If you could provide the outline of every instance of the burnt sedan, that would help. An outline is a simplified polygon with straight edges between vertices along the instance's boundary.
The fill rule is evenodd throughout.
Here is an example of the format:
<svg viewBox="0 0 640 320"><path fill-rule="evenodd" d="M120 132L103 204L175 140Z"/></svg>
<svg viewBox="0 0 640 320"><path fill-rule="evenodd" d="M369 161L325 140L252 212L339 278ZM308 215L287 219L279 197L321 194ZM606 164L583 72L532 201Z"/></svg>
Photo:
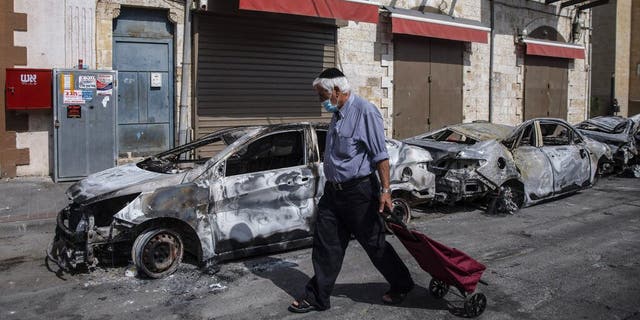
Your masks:
<svg viewBox="0 0 640 320"><path fill-rule="evenodd" d="M430 151L434 158L431 169L436 175L436 191L447 195L447 200L453 202L461 200L486 200L487 211L513 214L523 206L533 204L542 200L569 193L591 186L595 181L599 166L611 160L610 151L605 145L585 137L566 122L559 119L541 118L527 121L515 128L489 123L475 123L454 125L429 133L404 140L409 144L420 146Z"/></svg>
<svg viewBox="0 0 640 320"><path fill-rule="evenodd" d="M112 168L90 176L71 186L67 192L71 203L58 214L56 235L49 249L48 258L65 270L94 266L101 261L109 260L112 255L128 252L139 273L154 278L163 277L175 271L185 252L190 253L201 265L210 265L225 259L304 246L311 243L311 229L317 203L323 192L324 179L322 157L328 125L301 123L223 129L187 144L135 163ZM394 203L408 220L410 204L433 199L435 191L435 176L428 170L429 152L394 140L387 140L391 166L391 184Z"/></svg>
<svg viewBox="0 0 640 320"><path fill-rule="evenodd" d="M613 153L614 161L613 171L620 173L627 172L636 177L640 177L640 153L639 149L640 139L640 116L630 118L626 118L617 116L602 116L589 119L576 125L581 133L593 139L606 144L610 147Z"/></svg>

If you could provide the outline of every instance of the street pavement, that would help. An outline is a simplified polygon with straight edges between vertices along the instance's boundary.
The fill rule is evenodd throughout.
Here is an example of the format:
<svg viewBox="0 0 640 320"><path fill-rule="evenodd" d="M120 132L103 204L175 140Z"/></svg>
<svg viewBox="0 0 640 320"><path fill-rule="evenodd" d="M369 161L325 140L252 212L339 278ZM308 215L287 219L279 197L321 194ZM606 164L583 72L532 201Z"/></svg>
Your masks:
<svg viewBox="0 0 640 320"><path fill-rule="evenodd" d="M72 184L71 182L59 183L55 183L48 177L26 177L24 178L0 179L0 223L21 222L54 218L58 211L63 208L67 203L67 198L64 193L68 187Z"/></svg>
<svg viewBox="0 0 640 320"><path fill-rule="evenodd" d="M171 277L158 280L137 279L131 266L103 266L89 273L59 274L48 271L44 259L44 249L53 236L53 213L65 205L64 190L68 185L54 185L45 181L18 181L24 197L13 189L14 180L0 182L0 217L8 217L0 225L0 319L132 319L459 319L463 300L453 289L441 301L430 296L427 289L430 278L394 236L387 237L408 265L418 285L400 306L386 306L379 299L387 288L383 278L377 273L356 241L351 242L332 297L332 309L300 315L290 313L285 309L291 300L302 292L305 283L313 273L310 261L310 248L223 263L218 273L212 275L185 262ZM640 319L640 180L613 177L601 179L596 187L565 197L523 209L513 216L488 215L471 207L422 207L410 226L447 245L458 248L485 264L488 268L483 277L489 286L479 285L478 290L488 297L488 306L481 319ZM28 185L40 190L28 191ZM7 194L16 193L14 200Z"/></svg>

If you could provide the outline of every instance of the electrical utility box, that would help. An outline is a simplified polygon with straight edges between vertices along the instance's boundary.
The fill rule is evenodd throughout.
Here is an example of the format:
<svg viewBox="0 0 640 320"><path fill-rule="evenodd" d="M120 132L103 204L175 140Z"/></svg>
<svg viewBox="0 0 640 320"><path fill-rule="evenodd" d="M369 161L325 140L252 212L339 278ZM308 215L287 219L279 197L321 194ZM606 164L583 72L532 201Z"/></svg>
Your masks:
<svg viewBox="0 0 640 320"><path fill-rule="evenodd" d="M117 84L117 71L66 69L54 69L53 73L54 121L54 178L55 182L78 180L97 172L116 166L117 162L117 147L116 138L118 89Z"/></svg>
<svg viewBox="0 0 640 320"><path fill-rule="evenodd" d="M6 68L5 99L5 105L7 110L21 110L44 109L52 109L52 69L47 69Z"/></svg>

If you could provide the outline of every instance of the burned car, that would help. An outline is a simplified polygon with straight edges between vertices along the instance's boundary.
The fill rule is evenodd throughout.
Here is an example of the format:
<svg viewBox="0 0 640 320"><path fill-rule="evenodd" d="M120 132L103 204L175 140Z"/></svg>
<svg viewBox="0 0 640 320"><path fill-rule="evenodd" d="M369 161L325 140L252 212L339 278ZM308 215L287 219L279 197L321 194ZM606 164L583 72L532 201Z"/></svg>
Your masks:
<svg viewBox="0 0 640 320"><path fill-rule="evenodd" d="M540 118L527 121L515 128L491 123L474 123L454 125L429 133L404 140L409 144L420 146L430 151L434 159L430 168L436 175L436 191L445 193L449 202L464 200L484 200L488 211L513 214L523 206L533 204L542 200L576 191L591 186L595 181L598 168L611 159L610 151L605 145L585 137L562 119Z"/></svg>
<svg viewBox="0 0 640 320"><path fill-rule="evenodd" d="M64 270L74 270L81 267L90 267L115 255L128 251L139 273L154 278L160 278L174 272L186 251L201 265L210 265L225 259L304 246L311 243L311 230L317 203L323 192L324 181L322 157L327 131L327 124L300 123L223 129L181 146L133 164L123 165L94 174L72 185L67 192L71 203L58 214L55 238L49 248L48 258ZM391 166L391 184L394 201L399 206L433 199L435 190L435 176L428 170L429 152L394 140L387 140Z"/></svg>
<svg viewBox="0 0 640 320"><path fill-rule="evenodd" d="M606 144L610 147L613 153L614 163L611 171L619 173L627 172L636 177L640 177L640 151L638 150L640 142L640 117L625 118L618 116L600 116L582 122L576 125L580 132L586 136Z"/></svg>

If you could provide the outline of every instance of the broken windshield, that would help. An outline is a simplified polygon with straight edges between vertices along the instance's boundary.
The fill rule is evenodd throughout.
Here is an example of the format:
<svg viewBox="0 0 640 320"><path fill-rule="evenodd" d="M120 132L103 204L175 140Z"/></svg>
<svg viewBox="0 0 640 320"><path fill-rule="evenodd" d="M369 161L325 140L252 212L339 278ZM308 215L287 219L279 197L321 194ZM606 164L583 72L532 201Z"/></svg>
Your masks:
<svg viewBox="0 0 640 320"><path fill-rule="evenodd" d="M462 144L466 144L470 145L474 144L478 141L463 134L454 131L450 129L446 129L437 132L431 135L426 136L422 139L427 139L431 140L440 141L450 142Z"/></svg>
<svg viewBox="0 0 640 320"><path fill-rule="evenodd" d="M205 163L213 156L243 136L257 128L254 127L237 127L235 128L226 128L204 136L187 144L171 149L148 158L138 163L137 166L142 169L155 172L173 174L192 169Z"/></svg>

